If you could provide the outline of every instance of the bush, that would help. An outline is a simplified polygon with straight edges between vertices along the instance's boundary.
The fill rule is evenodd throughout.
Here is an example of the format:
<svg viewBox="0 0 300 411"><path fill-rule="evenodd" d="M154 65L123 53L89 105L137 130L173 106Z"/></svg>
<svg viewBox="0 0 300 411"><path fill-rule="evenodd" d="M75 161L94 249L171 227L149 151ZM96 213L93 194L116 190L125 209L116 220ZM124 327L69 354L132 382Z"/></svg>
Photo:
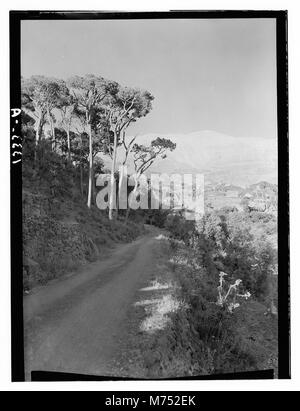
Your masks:
<svg viewBox="0 0 300 411"><path fill-rule="evenodd" d="M172 237L176 239L182 240L187 243L188 243L195 228L195 223L192 221L188 221L184 219L184 217L179 214L177 215L168 215L165 222L165 228L169 231L170 231Z"/></svg>
<svg viewBox="0 0 300 411"><path fill-rule="evenodd" d="M189 334L185 339L187 347L192 346L193 374L207 374L261 369L269 366L269 359L277 356L276 324L269 324L269 320L264 314L270 301L276 304L276 277L274 273L277 261L276 248L266 239L265 230L266 226L273 232L277 220L272 216L257 212L246 213L233 210L220 210L206 214L190 234L190 223L178 217L168 221L168 228L174 237L185 242L185 247L176 242L170 248L172 255L172 267L177 275L183 298L189 309L178 315L177 325L179 334L181 323L189 324ZM233 284L239 279L243 280L239 287L239 294L251 293L250 301L239 300L240 306L231 312L226 304L217 305L219 278L220 271L227 273L228 284ZM265 329L272 340L269 347L266 347ZM184 266L175 263L179 260L189 262Z"/></svg>
<svg viewBox="0 0 300 411"><path fill-rule="evenodd" d="M199 263L215 275L220 271L226 272L231 282L241 278L244 287L248 290L257 298L264 299L268 293L270 277L277 262L277 253L273 246L266 238L265 227L273 234L276 223L275 217L266 213L254 212L249 214L232 210L225 213L221 210L208 213L196 225L191 221L187 221L181 216L172 216L167 219L166 227L174 238L181 240L194 249Z"/></svg>
<svg viewBox="0 0 300 411"><path fill-rule="evenodd" d="M196 269L177 267L175 270L181 288L182 298L187 304L188 309L184 312L180 314L176 324L180 327L182 322L189 325L187 333L183 342L192 346L193 356L193 372L197 374L210 374L226 372L235 372L253 369L258 365L257 360L254 354L251 350L247 350L243 339L238 335L237 328L237 320L238 312L230 313L227 308L216 304L217 296L218 276L203 267ZM185 256L189 261L193 261L196 252L186 246L185 251ZM180 250L178 247L176 253L183 253L183 246ZM178 328L178 334L183 332ZM184 321L180 316L185 316Z"/></svg>

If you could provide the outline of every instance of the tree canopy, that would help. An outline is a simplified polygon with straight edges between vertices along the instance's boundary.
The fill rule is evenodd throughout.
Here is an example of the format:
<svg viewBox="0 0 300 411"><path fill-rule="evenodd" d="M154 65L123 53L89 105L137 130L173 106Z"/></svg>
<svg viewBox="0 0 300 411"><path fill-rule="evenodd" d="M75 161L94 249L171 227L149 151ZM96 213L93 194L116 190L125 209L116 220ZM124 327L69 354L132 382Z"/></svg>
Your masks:
<svg viewBox="0 0 300 411"><path fill-rule="evenodd" d="M31 127L28 118L32 119L35 135L35 162L37 152L44 149L40 142L42 136L52 144L52 150L63 157L68 159L69 164L80 168L81 180L88 165L88 185L87 206L91 206L94 185L93 181L96 169L99 170L100 159L98 154L108 155L111 160L111 183L113 187L116 170L116 161L118 148L123 144L126 154L123 166L127 161L132 151L137 171L139 175L151 166L156 158L166 158L166 152L174 150L176 145L169 140L159 137L152 141L149 147L135 143L136 136L127 143L126 138L126 132L129 126L139 119L148 115L152 108L154 97L149 91L134 87L129 87L121 85L116 82L94 74L88 74L83 76L77 75L65 80L42 76L33 76L27 79L22 78L22 107L28 127ZM110 211L110 218L112 218L112 196L111 194ZM81 181L82 191L83 193L83 185ZM47 136L51 137L50 141Z"/></svg>

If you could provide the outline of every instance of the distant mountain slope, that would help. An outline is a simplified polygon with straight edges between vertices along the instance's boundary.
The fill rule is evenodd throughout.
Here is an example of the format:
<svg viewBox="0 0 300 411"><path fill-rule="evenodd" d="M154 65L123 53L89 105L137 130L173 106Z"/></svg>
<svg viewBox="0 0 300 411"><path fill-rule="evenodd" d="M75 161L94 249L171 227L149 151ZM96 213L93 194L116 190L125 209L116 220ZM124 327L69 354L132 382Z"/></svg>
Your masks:
<svg viewBox="0 0 300 411"><path fill-rule="evenodd" d="M251 138L239 138L230 136L212 131L201 131L183 135L164 135L152 134L137 137L140 143L148 143L157 136L161 137L170 138L177 146L175 151L168 154L167 159L155 162L149 171L156 172L165 172L167 173L174 172L190 173L201 172L205 173L206 181L216 182L220 181L231 184L235 184L244 186L256 183L263 180L273 183L277 182L277 143L276 139Z"/></svg>

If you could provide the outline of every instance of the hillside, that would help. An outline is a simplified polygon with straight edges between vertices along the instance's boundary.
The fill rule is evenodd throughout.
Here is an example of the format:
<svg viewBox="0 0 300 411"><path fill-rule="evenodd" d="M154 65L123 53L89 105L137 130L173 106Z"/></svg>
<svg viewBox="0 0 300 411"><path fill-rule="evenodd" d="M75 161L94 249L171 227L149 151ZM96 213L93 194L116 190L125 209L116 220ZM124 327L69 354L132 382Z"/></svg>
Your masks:
<svg viewBox="0 0 300 411"><path fill-rule="evenodd" d="M131 241L144 232L143 224L132 221L126 226L122 220L109 220L106 212L101 211L93 204L90 210L86 205L86 196L81 194L77 174L74 168L70 166L59 157L53 153L51 157L46 160L47 167L33 168L32 163L27 158L25 153L23 167L23 266L24 288L27 291L38 285L43 285L51 280L73 272L88 263L102 258L108 254L114 247L118 243Z"/></svg>
<svg viewBox="0 0 300 411"><path fill-rule="evenodd" d="M215 184L211 183L206 184L205 189L205 204L207 208L219 209L223 207L234 207L240 210L249 209L249 210L266 212L271 213L277 213L277 204L278 188L276 184L260 181L261 182L244 187L229 184L219 183Z"/></svg>
<svg viewBox="0 0 300 411"><path fill-rule="evenodd" d="M178 172L185 173L204 173L207 182L222 182L230 184L235 184L243 187L263 181L267 181L271 183L276 183L277 179L277 143L276 139L252 138L245 138L233 137L213 131L205 130L188 134L168 135L150 134L138 136L137 141L141 144L149 144L154 138L158 136L171 139L176 144L176 148L173 152L169 153L166 160L158 160L149 170L149 172L168 173L174 173ZM123 155L120 149L119 160Z"/></svg>

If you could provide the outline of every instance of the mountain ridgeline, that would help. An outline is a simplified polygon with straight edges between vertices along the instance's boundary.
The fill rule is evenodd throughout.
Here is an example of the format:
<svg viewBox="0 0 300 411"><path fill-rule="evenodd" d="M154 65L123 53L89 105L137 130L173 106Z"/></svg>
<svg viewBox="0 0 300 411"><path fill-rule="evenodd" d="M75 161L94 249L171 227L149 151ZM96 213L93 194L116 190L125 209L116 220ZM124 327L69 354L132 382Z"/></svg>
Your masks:
<svg viewBox="0 0 300 411"><path fill-rule="evenodd" d="M210 130L205 130L187 134L182 134L162 135L166 138L171 138L176 145L176 150L168 154L166 161L158 160L148 171L170 173L174 172L185 173L203 173L205 177L205 182L214 184L221 183L232 184L244 187L264 181L275 184L277 183L277 139L256 138L242 137L234 137L230 136ZM155 135L150 133L149 135L139 136L139 141L146 143L150 141Z"/></svg>

